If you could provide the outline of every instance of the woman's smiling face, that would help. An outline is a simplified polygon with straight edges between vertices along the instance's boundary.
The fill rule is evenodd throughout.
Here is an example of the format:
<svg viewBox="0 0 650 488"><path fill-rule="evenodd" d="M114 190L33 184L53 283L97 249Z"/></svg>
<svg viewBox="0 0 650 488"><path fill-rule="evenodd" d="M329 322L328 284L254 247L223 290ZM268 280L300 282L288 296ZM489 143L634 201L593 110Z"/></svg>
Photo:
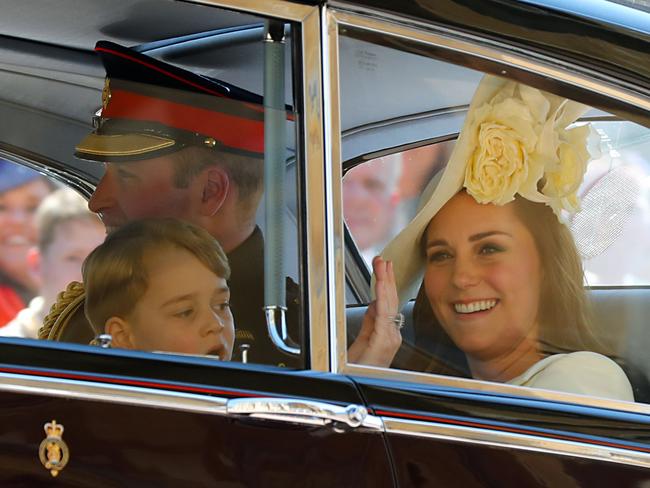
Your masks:
<svg viewBox="0 0 650 488"><path fill-rule="evenodd" d="M539 254L531 234L515 213L514 202L503 206L480 204L463 191L451 199L429 223L425 236L426 267L424 280L426 293L435 315L454 343L472 359L483 361L504 358L528 341L536 346L538 329L537 319L539 307L542 271Z"/></svg>

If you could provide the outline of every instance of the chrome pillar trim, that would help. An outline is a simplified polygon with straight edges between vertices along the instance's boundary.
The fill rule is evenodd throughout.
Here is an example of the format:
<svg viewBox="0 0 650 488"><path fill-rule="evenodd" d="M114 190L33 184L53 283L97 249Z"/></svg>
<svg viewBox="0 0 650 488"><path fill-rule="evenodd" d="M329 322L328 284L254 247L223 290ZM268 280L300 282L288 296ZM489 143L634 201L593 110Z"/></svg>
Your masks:
<svg viewBox="0 0 650 488"><path fill-rule="evenodd" d="M310 369L325 372L330 370L330 350L328 316L328 285L327 248L326 238L329 226L325 207L326 165L324 150L323 107L320 12L317 7L313 7L310 14L304 19L302 26L303 95L304 107L304 118L302 129L303 152L304 156L303 172L306 197L304 203L305 215L302 221L303 233L306 237L306 254L308 262L303 259L307 278L305 286L308 291L307 316L309 331Z"/></svg>
<svg viewBox="0 0 650 488"><path fill-rule="evenodd" d="M187 0L193 3L201 4L238 10L256 14L288 20L302 22L305 18L309 16L316 7L305 5L300 5L280 0L266 0L262 1L258 0Z"/></svg>
<svg viewBox="0 0 650 488"><path fill-rule="evenodd" d="M323 426L330 425L336 427L342 425L352 428L366 427L374 430L383 431L383 422L377 417L370 415L364 406L351 404L345 407L321 402L289 398L261 398L252 398L232 399L227 402L226 410L229 415L235 414L302 424Z"/></svg>
<svg viewBox="0 0 650 488"><path fill-rule="evenodd" d="M151 388L104 384L64 379L5 373L1 373L0 378L0 392L7 392L31 395L46 396L70 399L113 403L200 413L226 415L226 398L169 391L162 391Z"/></svg>
<svg viewBox="0 0 650 488"><path fill-rule="evenodd" d="M330 283L330 296L333 297L330 303L331 333L332 348L331 353L332 371L338 372L345 366L347 343L345 325L345 282L344 237L341 182L342 174L340 107L339 66L338 23L331 10L324 10L322 31L324 51L325 116L327 129L325 145L328 159L327 174L329 178L328 193L328 213L331 231L328 237L328 247L330 251L330 274L333 278Z"/></svg>
<svg viewBox="0 0 650 488"><path fill-rule="evenodd" d="M374 32L412 40L451 51L485 59L543 76L551 77L563 82L597 94L604 95L627 104L650 111L650 97L633 90L624 88L613 82L614 77L605 78L601 73L596 73L584 68L569 64L561 65L558 60L552 60L541 54L519 48L514 48L504 43L478 38L474 36L422 23L413 26L407 24L402 20L389 21L380 19L380 15L366 16L333 9L331 11L337 22L342 25L364 29ZM345 4L340 4L340 8L346 8ZM501 73L507 76L507 69Z"/></svg>
<svg viewBox="0 0 650 488"><path fill-rule="evenodd" d="M347 364L340 373L355 376L372 377L384 380L407 381L419 386L426 385L439 386L455 389L472 390L477 393L491 393L510 396L528 401L535 400L592 407L615 411L622 411L646 415L650 415L650 404L645 404L583 395L529 387L435 374L385 368L354 364ZM545 408L550 407L546 403Z"/></svg>
<svg viewBox="0 0 650 488"><path fill-rule="evenodd" d="M426 422L383 419L387 433L438 439L451 442L460 442L531 451L556 454L577 457L644 467L650 467L650 453L646 453L618 448L601 446L573 441L543 438L532 435L491 431L469 427L460 427Z"/></svg>

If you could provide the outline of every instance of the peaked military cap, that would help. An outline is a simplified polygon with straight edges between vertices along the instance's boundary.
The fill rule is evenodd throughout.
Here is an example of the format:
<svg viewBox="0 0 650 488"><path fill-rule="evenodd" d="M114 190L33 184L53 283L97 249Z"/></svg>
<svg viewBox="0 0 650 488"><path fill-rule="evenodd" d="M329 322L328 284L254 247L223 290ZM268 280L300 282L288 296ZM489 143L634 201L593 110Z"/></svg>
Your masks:
<svg viewBox="0 0 650 488"><path fill-rule="evenodd" d="M100 56L106 71L106 79L102 97L102 108L94 131L83 139L76 147L75 157L86 160L109 162L122 162L153 158L174 152L190 145L194 145L234 152L262 158L264 151L264 110L261 96L221 81L196 74L111 42L99 41L94 49Z"/></svg>

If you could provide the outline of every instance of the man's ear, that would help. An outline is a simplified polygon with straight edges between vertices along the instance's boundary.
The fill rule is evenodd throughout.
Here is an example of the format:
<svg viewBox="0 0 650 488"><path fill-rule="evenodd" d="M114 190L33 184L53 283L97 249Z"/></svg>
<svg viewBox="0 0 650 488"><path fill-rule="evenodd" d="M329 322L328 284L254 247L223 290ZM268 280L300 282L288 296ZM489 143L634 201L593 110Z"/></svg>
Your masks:
<svg viewBox="0 0 650 488"><path fill-rule="evenodd" d="M131 328L128 322L119 317L111 317L106 321L104 329L106 333L111 335L112 339L111 346L114 347L128 349L135 349L135 343L131 329Z"/></svg>
<svg viewBox="0 0 650 488"><path fill-rule="evenodd" d="M215 167L211 167L205 171L202 179L203 183L201 205L201 214L205 216L212 216L221 208L230 190L230 179L227 173L223 168Z"/></svg>

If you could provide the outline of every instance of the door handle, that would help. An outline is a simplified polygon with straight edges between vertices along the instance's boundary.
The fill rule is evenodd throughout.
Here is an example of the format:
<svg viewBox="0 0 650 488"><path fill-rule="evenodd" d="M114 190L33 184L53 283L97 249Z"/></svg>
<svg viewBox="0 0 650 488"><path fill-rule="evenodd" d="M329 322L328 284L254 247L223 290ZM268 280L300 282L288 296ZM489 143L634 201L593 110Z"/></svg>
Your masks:
<svg viewBox="0 0 650 488"><path fill-rule="evenodd" d="M369 414L364 406L352 404L344 407L317 401L283 398L260 397L256 398L231 399L227 401L226 410L228 414L243 415L255 418L262 418L302 424L324 426L330 425L336 428L344 425L350 428L363 427L383 431L383 423L380 418Z"/></svg>

